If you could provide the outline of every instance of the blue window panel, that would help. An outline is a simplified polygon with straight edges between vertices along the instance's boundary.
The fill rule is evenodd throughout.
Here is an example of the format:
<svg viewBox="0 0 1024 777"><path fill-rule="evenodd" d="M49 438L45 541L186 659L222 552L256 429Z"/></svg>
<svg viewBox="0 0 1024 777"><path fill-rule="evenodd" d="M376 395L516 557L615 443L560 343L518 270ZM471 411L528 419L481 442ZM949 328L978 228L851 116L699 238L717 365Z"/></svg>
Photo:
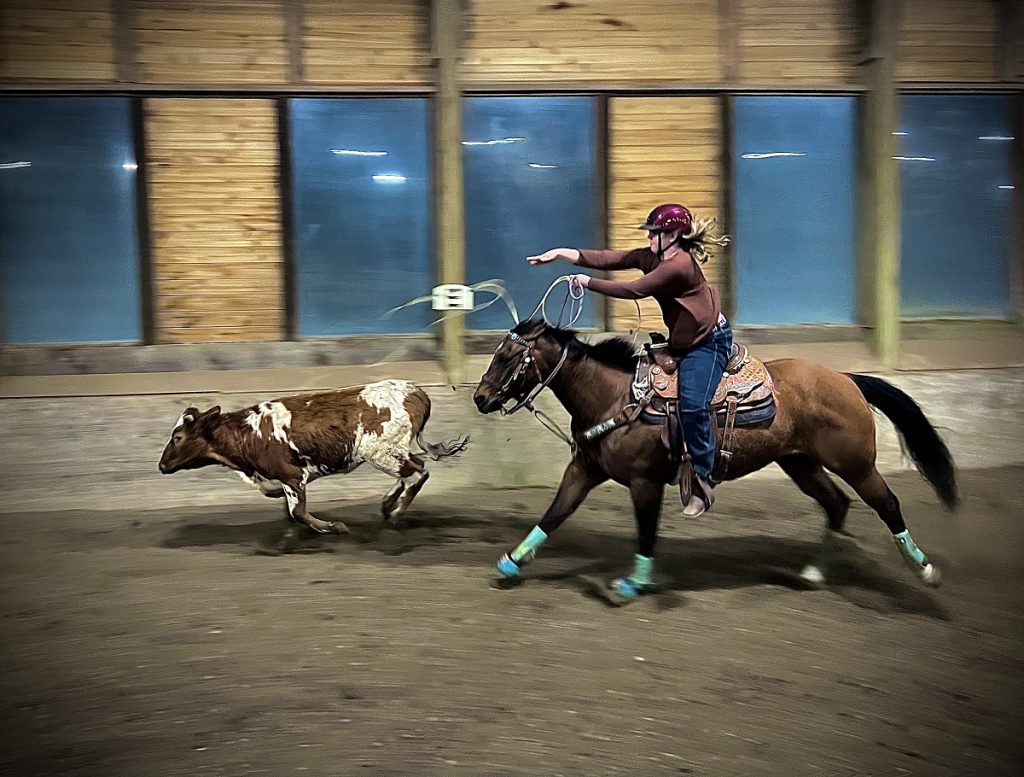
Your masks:
<svg viewBox="0 0 1024 777"><path fill-rule="evenodd" d="M463 146L466 225L466 275L468 284L499 277L507 284L523 319L536 307L552 280L572 270L561 261L536 268L526 264L525 257L556 246L602 247L595 139L596 103L592 97L473 98L464 101ZM509 329L513 320L501 302L468 316L468 327L477 330ZM575 326L594 326L594 295L587 295L584 314ZM554 319L564 296L563 287L548 300L548 311ZM491 298L480 295L477 303Z"/></svg>
<svg viewBox="0 0 1024 777"><path fill-rule="evenodd" d="M0 97L0 317L0 335L10 344L138 341L141 337L140 288L136 202L136 165L130 105L128 98Z"/></svg>
<svg viewBox="0 0 1024 777"><path fill-rule="evenodd" d="M751 97L735 97L734 147L736 320L741 324L764 325L820 323L841 324L854 322L856 314L855 267L855 100L851 97Z"/></svg>
<svg viewBox="0 0 1024 777"><path fill-rule="evenodd" d="M426 330L434 317L428 303L387 315L387 311L414 298L430 294L432 283L432 254L427 100L421 98L294 99L289 102L292 183L294 195L294 254L297 295L298 331L302 336L329 336L374 333L408 333Z"/></svg>
<svg viewBox="0 0 1024 777"><path fill-rule="evenodd" d="M902 313L905 317L1007 317L1010 313L1010 270L1013 247L1013 193L1012 155L1014 146L1009 98L1002 96L905 95L901 97L900 169L902 220L901 279Z"/></svg>

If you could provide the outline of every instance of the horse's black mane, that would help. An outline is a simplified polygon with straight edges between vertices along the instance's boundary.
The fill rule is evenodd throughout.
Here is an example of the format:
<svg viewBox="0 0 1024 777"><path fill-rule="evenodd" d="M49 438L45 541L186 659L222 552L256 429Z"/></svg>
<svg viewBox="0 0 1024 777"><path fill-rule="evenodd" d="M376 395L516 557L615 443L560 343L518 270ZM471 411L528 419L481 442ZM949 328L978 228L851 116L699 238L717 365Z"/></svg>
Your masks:
<svg viewBox="0 0 1024 777"><path fill-rule="evenodd" d="M580 341L576 330L559 328L544 323L544 333L549 335L562 345L570 349L570 357L577 358L584 355L608 366L631 373L635 371L638 358L634 345L625 337L614 337L591 344ZM541 321L532 319L518 324L511 330L520 335L533 330Z"/></svg>

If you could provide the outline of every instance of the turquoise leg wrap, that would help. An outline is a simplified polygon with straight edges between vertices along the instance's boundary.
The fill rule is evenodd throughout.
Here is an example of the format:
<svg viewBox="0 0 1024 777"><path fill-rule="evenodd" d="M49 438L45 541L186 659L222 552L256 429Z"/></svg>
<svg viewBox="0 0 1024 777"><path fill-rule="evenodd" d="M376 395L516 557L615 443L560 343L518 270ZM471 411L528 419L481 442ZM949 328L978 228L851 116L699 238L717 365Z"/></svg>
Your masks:
<svg viewBox="0 0 1024 777"><path fill-rule="evenodd" d="M635 554L634 561L633 571L629 578L634 582L642 586L650 586L652 583L652 576L654 560L653 558Z"/></svg>
<svg viewBox="0 0 1024 777"><path fill-rule="evenodd" d="M925 555L915 543L908 530L892 535L902 555L908 560L922 567L928 563Z"/></svg>
<svg viewBox="0 0 1024 777"><path fill-rule="evenodd" d="M526 564L533 560L540 548L549 536L539 527L535 526L521 543L514 549L510 555L511 559L520 565Z"/></svg>
<svg viewBox="0 0 1024 777"><path fill-rule="evenodd" d="M612 588L621 596L626 599L633 599L651 591L653 587L653 581L652 577L654 558L635 554L634 559L633 571L629 577L616 579L612 583Z"/></svg>

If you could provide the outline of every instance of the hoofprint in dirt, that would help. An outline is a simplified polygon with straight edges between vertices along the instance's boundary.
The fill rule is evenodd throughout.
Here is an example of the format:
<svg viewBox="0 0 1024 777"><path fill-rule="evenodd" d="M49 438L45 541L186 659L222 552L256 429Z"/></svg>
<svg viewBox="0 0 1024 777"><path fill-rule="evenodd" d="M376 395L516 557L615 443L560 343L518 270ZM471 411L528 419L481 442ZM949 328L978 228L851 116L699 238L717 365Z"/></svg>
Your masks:
<svg viewBox="0 0 1024 777"><path fill-rule="evenodd" d="M493 588L494 555L528 528L550 500L551 489L429 491L417 501L402 532L386 527L371 497L323 511L326 518L346 520L351 536L306 537L297 555L271 558L251 553L280 532L278 512L270 501L154 511L65 512L8 514L0 552L0 714L5 723L0 769L3 775L280 774L465 775L1007 775L1019 773L1021 723L1024 523L1019 520L1024 467L962 471L963 508L958 516L942 512L924 481L909 473L891 478L909 517L948 573L942 590L923 589L896 559L890 538L865 506L854 507L847 526L854 534L824 591L800 589L795 574L815 553L821 518L814 504L782 479L723 489L714 513L687 522L667 500L659 555L662 592L619 611L589 596L585 581L617 574L633 543L628 495L619 487L599 488L546 548L523 585L509 592Z"/></svg>

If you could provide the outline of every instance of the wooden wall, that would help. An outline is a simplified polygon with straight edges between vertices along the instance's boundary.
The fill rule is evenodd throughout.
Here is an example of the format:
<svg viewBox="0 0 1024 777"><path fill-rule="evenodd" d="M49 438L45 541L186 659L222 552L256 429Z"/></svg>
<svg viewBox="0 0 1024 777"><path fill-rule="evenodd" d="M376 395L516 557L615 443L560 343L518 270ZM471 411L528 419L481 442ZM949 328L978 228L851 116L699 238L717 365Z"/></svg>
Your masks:
<svg viewBox="0 0 1024 777"><path fill-rule="evenodd" d="M855 62L860 54L857 22L854 14L855 4L847 0L734 0L736 33L738 39L739 81L751 85L781 85L797 83L810 86L854 84L859 80Z"/></svg>
<svg viewBox="0 0 1024 777"><path fill-rule="evenodd" d="M115 17L111 0L1 0L0 5L0 84L31 81L88 82L114 82L118 80L118 68L114 45Z"/></svg>
<svg viewBox="0 0 1024 777"><path fill-rule="evenodd" d="M285 1L275 0L132 0L131 11L136 80L141 83L284 83L289 77L288 53L285 38Z"/></svg>
<svg viewBox="0 0 1024 777"><path fill-rule="evenodd" d="M721 97L638 98L622 97L609 100L608 129L609 240L612 248L626 249L646 245L644 234L636 229L654 206L664 202L681 202L699 216L721 218L725 183L723 150L720 142L722 123ZM623 331L637 327L636 305L630 301L610 300L609 328ZM723 251L702 267L709 281L717 286L726 305L729 286L727 251ZM659 308L653 300L642 300L641 305L643 328L663 329ZM626 279L640 275L636 270L613 274ZM720 227L727 232L729 226L720 222Z"/></svg>
<svg viewBox="0 0 1024 777"><path fill-rule="evenodd" d="M0 89L38 86L107 89L234 89L242 96L229 99L146 98L145 106L157 335L161 342L276 339L284 335L279 164L273 101L258 98L257 90L402 91L433 88L429 22L431 0L0 0ZM643 237L631 228L658 202L678 199L701 213L724 214L725 163L719 97L707 95L710 90L863 88L860 0L568 0L464 0L466 30L462 74L466 89L528 92L535 87L581 91L609 89L609 236L614 247L639 246ZM913 82L998 83L1006 74L1024 84L1024 0L900 0L903 14L899 37L899 79ZM729 302L728 258L722 255L705 269ZM613 303L610 323L620 328L634 325L633 307ZM696 96L638 96L648 88L705 90ZM646 327L659 321L648 305ZM666 163L665 173L655 173L653 161ZM1013 18L1017 33L1001 28Z"/></svg>
<svg viewBox="0 0 1024 777"><path fill-rule="evenodd" d="M719 41L719 0L691 0L685 3L666 3L662 0L575 0L571 3L540 0L513 3L506 0L472 0L468 5L466 49L463 68L466 85L575 83L579 84L610 84L717 83L722 75Z"/></svg>
<svg viewBox="0 0 1024 777"><path fill-rule="evenodd" d="M432 75L429 58L429 3L419 0L347 0L304 0L302 51L304 80L310 83L331 83L373 87L418 86L431 84Z"/></svg>
<svg viewBox="0 0 1024 777"><path fill-rule="evenodd" d="M285 334L278 145L275 106L271 99L148 99L145 104L147 156L157 342L163 343L280 340Z"/></svg>
<svg viewBox="0 0 1024 777"><path fill-rule="evenodd" d="M4 0L0 5L0 85L32 83L175 85L306 85L380 89L430 86L429 0ZM671 4L660 0L574 0L565 3L552 0L467 0L463 76L467 87L591 86L622 87L706 85L839 87L860 84L858 64L864 54L856 11L861 0L691 0ZM1024 80L1024 43L1019 0L900 0L902 13L899 77L908 82L999 82L1003 40L1015 41L1012 74ZM1017 36L1000 29L1008 16L1017 19Z"/></svg>
<svg viewBox="0 0 1024 777"><path fill-rule="evenodd" d="M904 81L994 81L999 79L1000 46L999 9L996 2L989 0L904 0L900 27L897 77Z"/></svg>

